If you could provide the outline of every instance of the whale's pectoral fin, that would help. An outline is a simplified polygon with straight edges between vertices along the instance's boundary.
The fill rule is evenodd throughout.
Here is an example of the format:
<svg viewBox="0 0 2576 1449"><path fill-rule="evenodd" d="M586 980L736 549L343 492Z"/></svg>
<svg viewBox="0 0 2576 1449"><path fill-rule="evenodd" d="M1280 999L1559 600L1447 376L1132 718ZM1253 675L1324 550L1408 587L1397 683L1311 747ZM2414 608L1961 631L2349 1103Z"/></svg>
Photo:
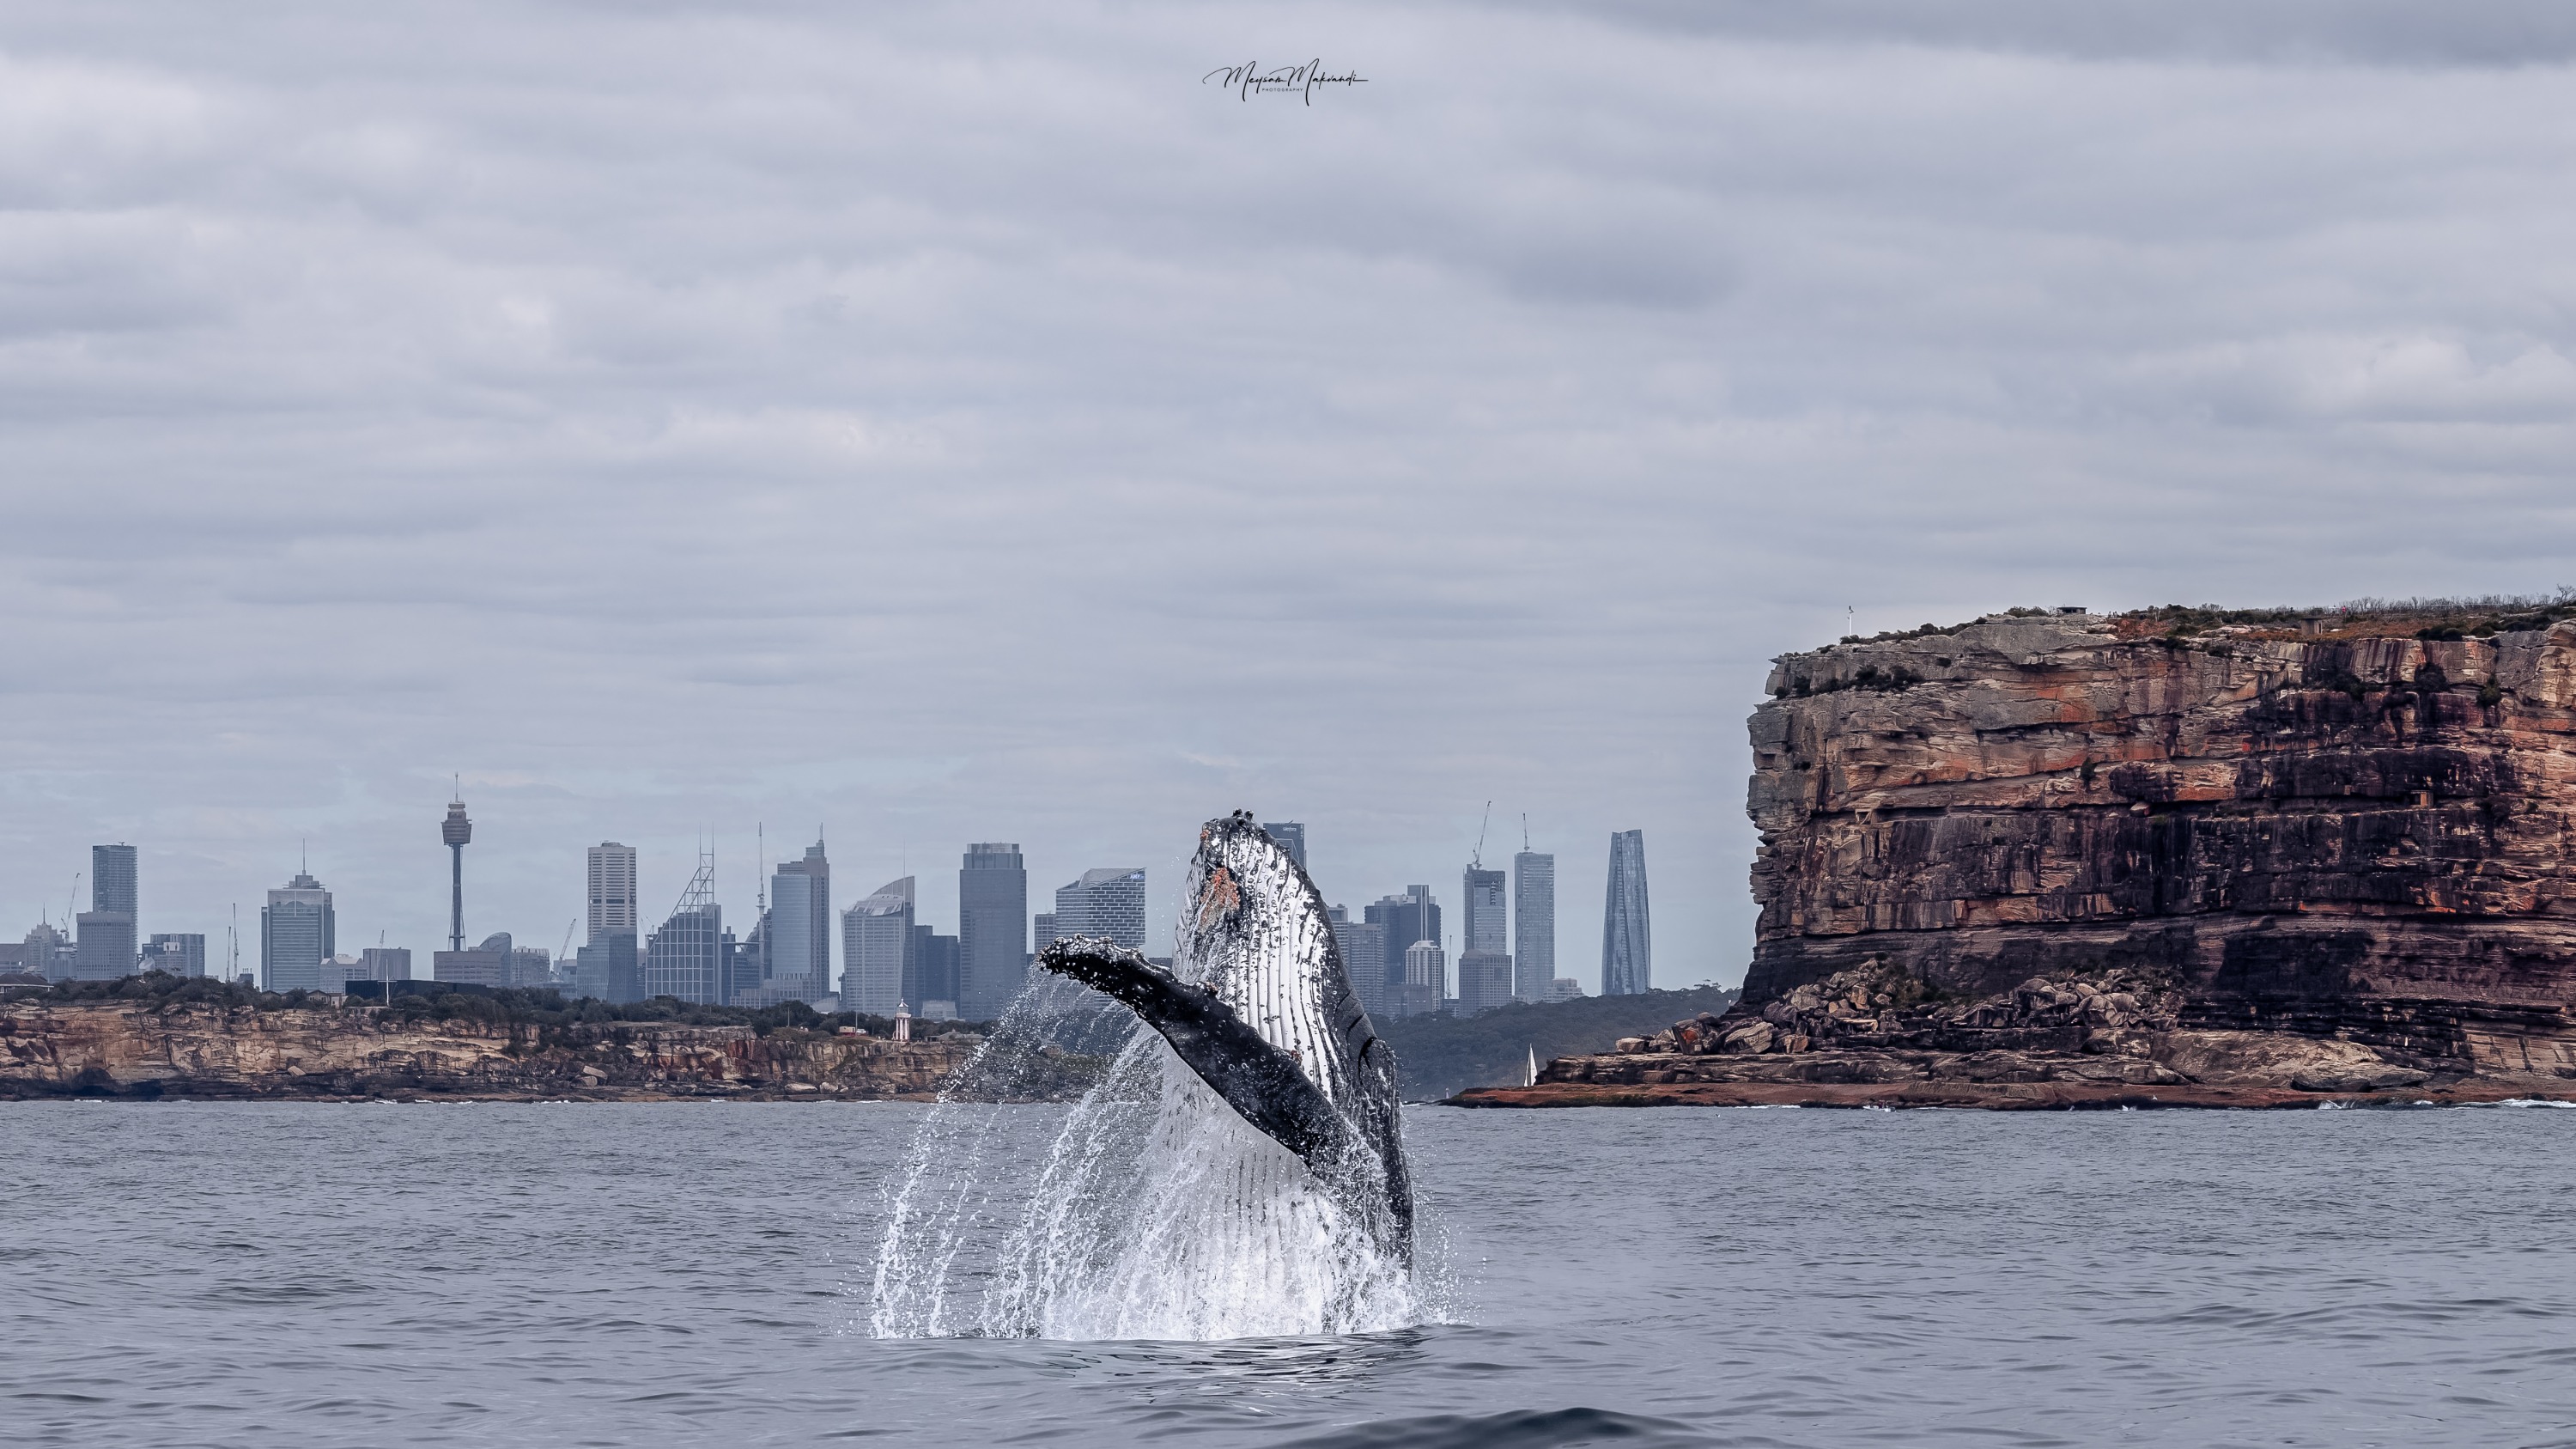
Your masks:
<svg viewBox="0 0 2576 1449"><path fill-rule="evenodd" d="M1178 979L1137 952L1099 941L1079 938L1055 942L1037 956L1036 966L1099 991L1123 1003L1168 1041L1182 1061L1251 1125L1282 1144L1319 1172L1330 1175L1348 1160L1352 1128L1293 1058L1273 1047L1216 995Z"/></svg>

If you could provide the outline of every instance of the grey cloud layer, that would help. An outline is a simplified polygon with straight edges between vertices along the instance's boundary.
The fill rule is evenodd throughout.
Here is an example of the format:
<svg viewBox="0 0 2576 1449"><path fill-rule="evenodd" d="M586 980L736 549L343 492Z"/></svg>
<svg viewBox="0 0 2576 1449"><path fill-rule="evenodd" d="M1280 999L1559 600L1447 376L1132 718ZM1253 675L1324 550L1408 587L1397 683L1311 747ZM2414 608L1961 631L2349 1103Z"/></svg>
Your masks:
<svg viewBox="0 0 2576 1449"><path fill-rule="evenodd" d="M429 946L444 906L432 822L455 769L482 819L476 925L548 938L577 906L578 846L611 835L645 845L647 895L676 894L696 834L718 833L733 906L748 905L751 822L785 842L822 817L853 892L911 868L936 912L964 840L1022 839L1042 888L1103 862L1174 866L1194 821L1238 804L1312 820L1323 884L1339 900L1456 876L1486 797L1563 854L1565 960L1588 976L1604 837L1646 827L1666 975L1733 977L1746 937L1741 723L1769 654L1831 636L2028 601L2108 604L2549 587L2572 577L2568 25L2546 8L2096 7L1886 7L1094 9L1030 5L869 16L818 8L462 7L431 23L379 11L18 8L0 29L0 475L10 519L0 926L15 932L101 838L144 844L150 929L198 929L285 876L303 834L356 932ZM1237 102L1198 80L1214 64L1319 53L1371 79L1313 104Z"/></svg>

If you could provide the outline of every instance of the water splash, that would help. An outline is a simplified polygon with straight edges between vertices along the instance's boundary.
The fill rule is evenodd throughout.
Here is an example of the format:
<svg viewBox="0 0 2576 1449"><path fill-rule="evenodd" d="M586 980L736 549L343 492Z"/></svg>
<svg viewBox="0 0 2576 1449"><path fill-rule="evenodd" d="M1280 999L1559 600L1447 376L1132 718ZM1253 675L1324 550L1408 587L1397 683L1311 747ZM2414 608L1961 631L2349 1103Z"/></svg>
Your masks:
<svg viewBox="0 0 2576 1449"><path fill-rule="evenodd" d="M1445 1297L1437 1270L1396 1261L1318 1185L1295 1155L1248 1125L1177 1058L1163 1039L1093 993L1061 983L1035 982L955 1080L914 1138L908 1172L890 1192L865 1328L873 1337L1037 1337L1072 1340L1196 1340L1378 1332L1429 1321ZM1069 1110L1009 1105L1014 1061L1071 1038L1097 1046L1104 1032L1123 1035L1102 1078ZM1425 1240L1416 1265L1439 1261Z"/></svg>

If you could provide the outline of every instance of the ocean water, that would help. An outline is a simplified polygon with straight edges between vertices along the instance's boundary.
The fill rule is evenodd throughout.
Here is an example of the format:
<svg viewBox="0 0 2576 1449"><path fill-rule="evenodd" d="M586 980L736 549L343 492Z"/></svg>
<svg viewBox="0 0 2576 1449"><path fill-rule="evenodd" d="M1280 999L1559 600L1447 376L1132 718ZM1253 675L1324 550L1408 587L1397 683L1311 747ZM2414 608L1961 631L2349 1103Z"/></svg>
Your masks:
<svg viewBox="0 0 2576 1449"><path fill-rule="evenodd" d="M2016 1115L1748 1110L1409 1111L1410 1146L1436 1259L1424 1322L1365 1334L1198 1343L869 1337L870 1281L888 1198L926 1109L899 1105L325 1105L25 1103L0 1107L0 1440L16 1445L334 1445L1215 1444L1371 1446L1708 1445L2531 1445L2576 1442L2576 1113L2534 1108ZM995 1175L1033 1174L1062 1109L1004 1107Z"/></svg>

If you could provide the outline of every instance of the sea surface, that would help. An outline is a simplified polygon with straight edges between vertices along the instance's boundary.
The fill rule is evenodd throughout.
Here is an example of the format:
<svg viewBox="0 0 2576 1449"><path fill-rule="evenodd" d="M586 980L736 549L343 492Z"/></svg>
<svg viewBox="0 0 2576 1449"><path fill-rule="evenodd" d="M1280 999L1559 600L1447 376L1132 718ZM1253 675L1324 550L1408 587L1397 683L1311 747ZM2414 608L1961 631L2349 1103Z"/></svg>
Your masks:
<svg viewBox="0 0 2576 1449"><path fill-rule="evenodd" d="M2576 1443L2576 1112L2534 1108L2042 1114L1673 1109L1407 1112L1416 1176L1436 1237L1439 1321L1367 1336L1206 1343L871 1339L863 1327L887 1193L926 1109L899 1105L268 1105L159 1102L0 1104L0 1439L14 1445L333 1445L1234 1444L1363 1446L1716 1445L2528 1445ZM1008 1127L1041 1151L1061 1109L1025 1107Z"/></svg>

